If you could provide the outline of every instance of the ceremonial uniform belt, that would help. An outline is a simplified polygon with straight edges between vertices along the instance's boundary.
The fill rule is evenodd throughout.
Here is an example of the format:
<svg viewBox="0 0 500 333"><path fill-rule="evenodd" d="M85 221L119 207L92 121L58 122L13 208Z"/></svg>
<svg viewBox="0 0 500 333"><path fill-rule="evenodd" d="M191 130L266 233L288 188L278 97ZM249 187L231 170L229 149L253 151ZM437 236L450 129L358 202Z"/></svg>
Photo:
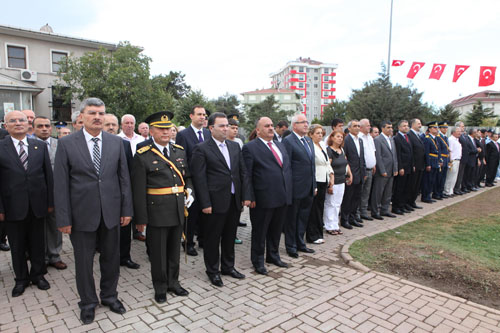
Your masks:
<svg viewBox="0 0 500 333"><path fill-rule="evenodd" d="M438 154L429 153L429 156L436 157L438 157Z"/></svg>
<svg viewBox="0 0 500 333"><path fill-rule="evenodd" d="M154 188L148 188L147 190L147 194L152 195L167 195L172 194L183 193L184 191L184 186L174 186L174 187Z"/></svg>
<svg viewBox="0 0 500 333"><path fill-rule="evenodd" d="M449 157L449 155L447 154L441 154L442 157Z"/></svg>

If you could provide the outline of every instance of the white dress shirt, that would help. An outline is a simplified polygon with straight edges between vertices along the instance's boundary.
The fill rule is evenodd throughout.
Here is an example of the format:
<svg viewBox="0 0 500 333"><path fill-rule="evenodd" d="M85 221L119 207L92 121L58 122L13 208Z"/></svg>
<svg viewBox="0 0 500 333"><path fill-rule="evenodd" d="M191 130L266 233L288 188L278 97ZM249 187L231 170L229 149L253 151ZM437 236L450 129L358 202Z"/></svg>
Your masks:
<svg viewBox="0 0 500 333"><path fill-rule="evenodd" d="M393 148L394 147L392 147L390 138L388 137L383 133L380 134L384 137L388 144L390 149L391 149L392 152Z"/></svg>
<svg viewBox="0 0 500 333"><path fill-rule="evenodd" d="M12 140L15 148L19 156L20 147L19 145L19 141L22 141L24 145L24 150L27 156L28 156L28 143L26 135L22 140L15 139L14 137L11 137Z"/></svg>
<svg viewBox="0 0 500 333"><path fill-rule="evenodd" d="M96 144L98 144L101 155L102 157L102 131L100 131L98 135L94 137L83 128L83 132L85 137L92 162L94 162L93 150L94 146L94 141L91 139L95 138L99 138L98 143Z"/></svg>
<svg viewBox="0 0 500 333"><path fill-rule="evenodd" d="M459 139L452 135L449 138L450 159L451 161L456 160L460 160L462 155L462 147L460 141L459 143Z"/></svg>
<svg viewBox="0 0 500 333"><path fill-rule="evenodd" d="M154 138L152 138L153 141L158 150L163 154L163 151L166 147L168 156L170 155L169 149L169 146L167 145L168 146L163 146L155 142Z"/></svg>
<svg viewBox="0 0 500 333"><path fill-rule="evenodd" d="M358 137L353 135L354 134L349 133L349 134L352 138L355 144L357 151L359 157L360 155L360 146Z"/></svg>
<svg viewBox="0 0 500 333"><path fill-rule="evenodd" d="M369 133L365 135L364 133L360 133L359 136L362 141L363 139L364 153L366 167L367 169L371 169L375 167L376 163L375 151L376 151L373 138L372 137Z"/></svg>
<svg viewBox="0 0 500 333"><path fill-rule="evenodd" d="M277 145L272 141L274 140L268 141L267 141L259 137L259 138L266 146L269 150L271 150L268 144L270 141L271 143L273 148L279 157L281 162L283 163L283 159L282 154L280 150Z"/></svg>
<svg viewBox="0 0 500 333"><path fill-rule="evenodd" d="M125 140L129 141L131 145L132 155L135 155L136 149L137 144L146 140L145 139L142 135L140 135L134 132L133 137L131 138L127 137L123 131L118 134L118 136L119 136Z"/></svg>
<svg viewBox="0 0 500 333"><path fill-rule="evenodd" d="M205 138L203 132L203 127L202 127L199 129L195 128L191 122L191 125L190 126L195 133L196 136L199 140L199 133L197 132L201 131L201 135L203 139L204 142L205 140Z"/></svg>

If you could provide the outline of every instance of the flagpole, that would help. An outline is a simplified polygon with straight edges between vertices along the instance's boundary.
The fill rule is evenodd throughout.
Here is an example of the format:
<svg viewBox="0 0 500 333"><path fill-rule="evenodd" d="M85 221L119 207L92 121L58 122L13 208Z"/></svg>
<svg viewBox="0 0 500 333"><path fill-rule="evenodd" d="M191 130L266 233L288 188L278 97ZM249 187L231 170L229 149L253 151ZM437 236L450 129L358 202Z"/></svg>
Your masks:
<svg viewBox="0 0 500 333"><path fill-rule="evenodd" d="M391 48L392 30L392 20L393 4L393 0L391 0L390 20L389 39L388 53L387 70L387 75L390 79L390 69L391 65L390 62Z"/></svg>

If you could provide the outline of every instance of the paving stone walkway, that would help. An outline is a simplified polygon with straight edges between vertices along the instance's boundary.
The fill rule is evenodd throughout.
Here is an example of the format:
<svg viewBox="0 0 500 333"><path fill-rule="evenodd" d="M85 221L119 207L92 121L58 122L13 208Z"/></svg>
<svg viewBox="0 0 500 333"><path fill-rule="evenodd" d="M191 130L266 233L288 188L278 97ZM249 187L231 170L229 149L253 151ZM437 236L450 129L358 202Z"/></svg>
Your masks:
<svg viewBox="0 0 500 333"><path fill-rule="evenodd" d="M470 302L400 278L372 271L356 269L356 263L349 265L341 258L352 260L346 251L349 244L356 239L371 235L417 219L444 207L486 191L482 190L476 193L439 202L432 205L423 204L425 209L394 219L374 222L367 221L364 228L344 231L342 236L325 235L326 244L310 246L317 251L313 254L301 254L297 260L289 258L282 247L282 259L292 265L287 269L268 266L269 276L255 275L250 260L250 225L247 211L242 216L242 220L249 223L248 227L238 229L238 236L244 243L236 246L236 268L247 276L245 280L237 280L223 276L224 286L220 288L211 286L205 274L202 256L188 257L186 265L182 252L181 283L190 293L188 297L167 296L167 303L159 305L154 302L149 263L146 255L144 243L133 240L131 257L141 265L140 270L121 269L119 296L128 311L123 315L114 314L102 305L96 309L96 321L84 327L79 320L78 297L76 291L73 256L70 241L65 236L62 257L69 267L65 272L49 267L46 277L52 287L47 291L41 291L31 285L21 297L11 298L14 281L9 252L0 253L0 332L208 332L448 332L500 332L500 311ZM98 268L98 256L94 262Z"/></svg>

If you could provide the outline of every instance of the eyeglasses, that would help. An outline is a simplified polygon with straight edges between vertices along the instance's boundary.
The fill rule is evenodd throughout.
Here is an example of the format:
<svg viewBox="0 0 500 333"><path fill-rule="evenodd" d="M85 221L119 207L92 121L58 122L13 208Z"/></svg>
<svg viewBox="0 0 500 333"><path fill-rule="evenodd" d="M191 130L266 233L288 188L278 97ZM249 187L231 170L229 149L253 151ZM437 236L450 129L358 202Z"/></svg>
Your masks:
<svg viewBox="0 0 500 333"><path fill-rule="evenodd" d="M15 119L9 119L8 123L13 124L17 123L17 122L21 123L25 123L29 121L26 119L17 119L13 118Z"/></svg>
<svg viewBox="0 0 500 333"><path fill-rule="evenodd" d="M306 120L298 122L295 123L297 124L308 124L310 123Z"/></svg>

